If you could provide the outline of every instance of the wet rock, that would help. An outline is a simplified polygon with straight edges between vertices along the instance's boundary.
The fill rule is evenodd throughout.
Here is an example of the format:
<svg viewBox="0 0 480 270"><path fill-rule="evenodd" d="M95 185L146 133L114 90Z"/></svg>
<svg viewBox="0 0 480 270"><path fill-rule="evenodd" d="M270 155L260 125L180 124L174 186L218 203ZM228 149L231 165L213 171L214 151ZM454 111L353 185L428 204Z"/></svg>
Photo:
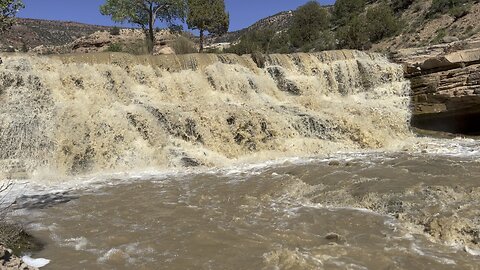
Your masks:
<svg viewBox="0 0 480 270"><path fill-rule="evenodd" d="M332 243L340 244L344 244L346 241L345 237L336 233L335 233L331 232L333 233L328 233L325 237L325 239L330 241Z"/></svg>
<svg viewBox="0 0 480 270"><path fill-rule="evenodd" d="M314 137L327 140L334 140L331 134L333 130L330 126L330 123L326 120L316 118L313 116L304 114L306 115L301 115L300 120L295 123L293 127L302 135L306 137Z"/></svg>
<svg viewBox="0 0 480 270"><path fill-rule="evenodd" d="M15 256L12 252L12 250L6 248L2 245L0 245L0 269L3 270L34 270L38 268L28 266L28 265L23 262L19 257Z"/></svg>
<svg viewBox="0 0 480 270"><path fill-rule="evenodd" d="M404 208L403 203L404 202L399 199L395 198L393 198L386 203L386 212L389 214L398 218L400 214L404 212Z"/></svg>
<svg viewBox="0 0 480 270"><path fill-rule="evenodd" d="M270 75L275 81L279 90L289 93L293 95L301 95L302 93L299 87L292 81L286 78L286 76L283 70L279 67L273 66L275 67L269 67L267 70Z"/></svg>
<svg viewBox="0 0 480 270"><path fill-rule="evenodd" d="M332 160L334 161L331 161L327 164L330 166L339 166L340 164L340 162L336 160Z"/></svg>
<svg viewBox="0 0 480 270"><path fill-rule="evenodd" d="M197 167L201 165L202 164L198 161L192 158L188 157L185 157L181 158L182 165L185 167Z"/></svg>

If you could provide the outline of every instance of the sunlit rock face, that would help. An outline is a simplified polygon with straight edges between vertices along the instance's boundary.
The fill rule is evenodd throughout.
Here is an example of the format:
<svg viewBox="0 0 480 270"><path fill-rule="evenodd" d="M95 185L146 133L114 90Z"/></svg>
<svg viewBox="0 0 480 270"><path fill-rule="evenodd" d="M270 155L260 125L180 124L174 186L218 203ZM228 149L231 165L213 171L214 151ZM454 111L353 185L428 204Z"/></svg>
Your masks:
<svg viewBox="0 0 480 270"><path fill-rule="evenodd" d="M266 57L263 69L248 56L196 54L192 55L136 56L121 54L92 54L43 57L3 56L4 64L0 66L0 171L8 177L28 177L45 174L65 175L151 168L167 168L189 166L223 166L241 162L256 162L285 157L314 155L362 149L397 149L403 140L411 136L409 129L408 83L404 80L401 66L389 63L383 56L352 51L334 51L315 54L272 55Z"/></svg>
<svg viewBox="0 0 480 270"><path fill-rule="evenodd" d="M428 47L402 50L394 56L394 60L404 64L406 77L411 80L413 111L412 125L418 128L472 135L480 134L480 127L477 123L480 116L480 40L471 40Z"/></svg>

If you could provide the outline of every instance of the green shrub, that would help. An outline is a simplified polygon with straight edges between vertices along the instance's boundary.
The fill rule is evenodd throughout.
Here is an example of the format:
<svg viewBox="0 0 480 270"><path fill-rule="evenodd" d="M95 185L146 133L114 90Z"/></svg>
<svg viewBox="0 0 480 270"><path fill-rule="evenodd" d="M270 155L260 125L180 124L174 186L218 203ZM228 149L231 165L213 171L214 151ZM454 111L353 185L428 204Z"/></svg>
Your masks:
<svg viewBox="0 0 480 270"><path fill-rule="evenodd" d="M395 17L391 8L391 7L385 4L380 4L368 10L366 14L366 18L370 42L374 43L383 39L384 38L392 36L397 33L400 28L399 20Z"/></svg>
<svg viewBox="0 0 480 270"><path fill-rule="evenodd" d="M437 31L437 35L436 36L431 42L434 44L438 44L443 42L443 38L447 36L447 33L445 29L441 29Z"/></svg>
<svg viewBox="0 0 480 270"><path fill-rule="evenodd" d="M107 49L108 52L121 52L123 51L123 47L122 44L118 43L111 43Z"/></svg>
<svg viewBox="0 0 480 270"><path fill-rule="evenodd" d="M313 43L314 49L315 51L319 51L332 50L337 48L336 42L335 33L329 30L325 30L320 32L320 35L318 39Z"/></svg>
<svg viewBox="0 0 480 270"><path fill-rule="evenodd" d="M333 20L336 25L343 26L351 22L353 18L357 16L364 11L366 4L366 0L337 0L334 5L333 14Z"/></svg>
<svg viewBox="0 0 480 270"><path fill-rule="evenodd" d="M339 43L339 48L357 49L362 50L370 49L371 45L367 23L365 16L357 16L352 19L347 25L340 27L337 31L336 36Z"/></svg>
<svg viewBox="0 0 480 270"><path fill-rule="evenodd" d="M267 53L271 52L270 47L275 36L275 32L272 30L259 30L253 31L248 32L241 37L239 42L225 51L229 53L234 53L239 55L248 54L258 51L258 52Z"/></svg>
<svg viewBox="0 0 480 270"><path fill-rule="evenodd" d="M124 52L135 55L142 55L151 54L150 47L151 42L146 39L142 40L140 40L134 43L124 44L123 45L123 52Z"/></svg>
<svg viewBox="0 0 480 270"><path fill-rule="evenodd" d="M465 4L461 6L456 6L452 8L449 10L449 14L455 18L456 19L463 17L469 13L471 6L470 4Z"/></svg>
<svg viewBox="0 0 480 270"><path fill-rule="evenodd" d="M430 18L434 17L439 15L437 14L446 14L448 13L454 17L459 18L467 14L470 8L471 0L433 0L428 15Z"/></svg>
<svg viewBox="0 0 480 270"><path fill-rule="evenodd" d="M407 9L413 4L414 0L392 0L391 5L392 10L396 13L399 12L403 11Z"/></svg>
<svg viewBox="0 0 480 270"><path fill-rule="evenodd" d="M289 30L290 40L293 46L297 48L304 46L309 43L316 41L320 36L321 31L329 28L330 20L329 15L325 8L321 7L316 1L310 1L296 10L293 15L293 21L291 26Z"/></svg>

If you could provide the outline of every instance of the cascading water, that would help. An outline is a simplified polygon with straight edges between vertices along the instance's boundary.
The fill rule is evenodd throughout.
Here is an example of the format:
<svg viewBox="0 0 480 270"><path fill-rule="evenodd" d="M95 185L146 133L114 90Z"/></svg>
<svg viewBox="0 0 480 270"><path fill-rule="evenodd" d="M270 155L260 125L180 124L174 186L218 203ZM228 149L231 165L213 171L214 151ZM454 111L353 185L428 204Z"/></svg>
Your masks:
<svg viewBox="0 0 480 270"><path fill-rule="evenodd" d="M24 223L27 229L47 246L31 255L50 259L49 269L423 269L478 269L480 249L479 205L480 153L477 141L465 139L443 140L414 137L409 128L409 85L400 66L390 63L382 55L350 51L334 51L314 54L270 55L264 58L232 55L132 56L121 54L92 54L40 57L19 55L5 57L0 72L0 182L6 178L29 178L16 185L9 197L17 197L11 219ZM202 166L191 170L183 169L189 166Z"/></svg>
<svg viewBox="0 0 480 270"><path fill-rule="evenodd" d="M336 51L313 54L273 55L267 57L264 68L259 68L249 56L221 55L201 55L138 57L119 54L102 54L47 57L8 56L0 69L0 150L0 171L8 177L25 177L45 173L60 175L82 174L101 171L136 170L144 168L162 168L193 165L222 166L241 161L256 162L283 157L315 155L335 151L362 149L394 148L409 135L408 84L403 78L402 69L379 55L352 51Z"/></svg>

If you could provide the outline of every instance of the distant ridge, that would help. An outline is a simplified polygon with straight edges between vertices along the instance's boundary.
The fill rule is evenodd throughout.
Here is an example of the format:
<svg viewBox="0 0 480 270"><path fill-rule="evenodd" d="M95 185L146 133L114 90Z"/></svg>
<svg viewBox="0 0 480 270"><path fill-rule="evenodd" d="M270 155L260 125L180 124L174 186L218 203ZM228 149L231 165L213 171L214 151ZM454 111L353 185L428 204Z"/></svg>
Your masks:
<svg viewBox="0 0 480 270"><path fill-rule="evenodd" d="M12 29L0 37L0 43L1 47L12 46L16 48L20 48L24 46L31 48L41 45L48 46L59 46L73 41L81 37L86 36L98 31L110 30L112 28L107 26L93 25L68 21L62 21L22 18L18 18Z"/></svg>
<svg viewBox="0 0 480 270"><path fill-rule="evenodd" d="M230 32L220 37L213 37L209 39L210 43L234 43L239 40L241 36L249 32L266 30L270 29L279 32L287 30L290 26L292 22L293 14L294 10L289 10L287 11L283 11L265 18L261 19L250 26L240 30ZM325 9L329 10L333 8L333 5L322 5Z"/></svg>

